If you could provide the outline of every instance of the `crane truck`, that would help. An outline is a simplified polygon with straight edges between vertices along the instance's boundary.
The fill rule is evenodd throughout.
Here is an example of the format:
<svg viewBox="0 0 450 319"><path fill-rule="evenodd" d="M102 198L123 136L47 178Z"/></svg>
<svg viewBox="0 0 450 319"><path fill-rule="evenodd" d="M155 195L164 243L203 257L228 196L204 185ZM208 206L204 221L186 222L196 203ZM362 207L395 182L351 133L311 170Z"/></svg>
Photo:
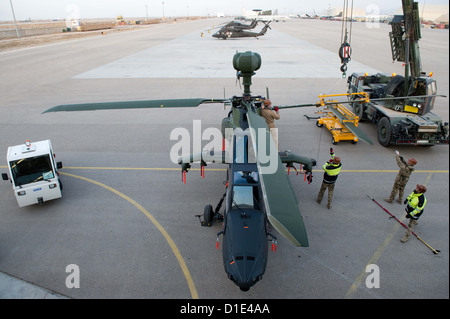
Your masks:
<svg viewBox="0 0 450 319"><path fill-rule="evenodd" d="M403 15L395 15L390 24L392 30L389 34L393 61L403 62L405 66L405 75L386 74L382 73L370 74L354 73L347 79L348 93L365 92L369 94L370 102L366 103L352 103L353 112L359 117L359 121L370 121L377 126L377 135L379 143L384 146L395 145L449 145L449 122L443 122L439 116L432 112L437 94L437 85L431 74L427 74L422 71L419 46L421 35L418 3L411 0L402 0ZM353 99L358 99L358 95L349 95Z"/></svg>

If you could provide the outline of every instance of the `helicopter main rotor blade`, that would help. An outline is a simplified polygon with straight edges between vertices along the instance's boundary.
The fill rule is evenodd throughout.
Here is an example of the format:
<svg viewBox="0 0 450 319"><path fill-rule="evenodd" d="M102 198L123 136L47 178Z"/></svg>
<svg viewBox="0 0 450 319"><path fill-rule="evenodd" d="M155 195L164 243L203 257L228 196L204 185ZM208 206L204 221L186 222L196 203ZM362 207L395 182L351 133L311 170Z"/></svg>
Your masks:
<svg viewBox="0 0 450 319"><path fill-rule="evenodd" d="M275 145L266 123L264 119L249 109L247 114L253 146L257 152L257 163L262 191L264 199L264 203L268 218L273 227L282 235L296 246L309 247L308 238L302 216L298 207L298 202L279 156ZM267 141L266 145L272 143L272 150L275 150L275 154L270 157L270 163L262 163L261 151L264 155L268 150L257 149L263 139ZM274 164L274 167L269 167Z"/></svg>
<svg viewBox="0 0 450 319"><path fill-rule="evenodd" d="M119 109L128 109L151 108L180 107L196 107L204 103L221 103L228 102L228 99L215 99L193 98L191 99L175 99L153 100L132 101L114 102L92 103L75 104L59 105L51 108L43 112L44 113L50 112L73 111L89 111L96 110Z"/></svg>

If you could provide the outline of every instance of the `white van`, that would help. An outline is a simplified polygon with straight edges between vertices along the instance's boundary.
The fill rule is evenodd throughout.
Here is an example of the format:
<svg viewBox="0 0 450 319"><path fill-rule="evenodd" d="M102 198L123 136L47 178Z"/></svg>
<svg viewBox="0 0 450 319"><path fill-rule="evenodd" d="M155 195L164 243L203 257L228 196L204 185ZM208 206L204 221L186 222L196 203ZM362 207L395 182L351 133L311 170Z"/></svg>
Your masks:
<svg viewBox="0 0 450 319"><path fill-rule="evenodd" d="M57 169L63 168L61 162L56 163L50 140L46 140L32 143L27 140L25 144L8 147L7 156L7 161L12 185L19 207L35 204L41 204L44 202L62 197L62 187ZM9 180L8 175L4 173L2 175L3 180Z"/></svg>

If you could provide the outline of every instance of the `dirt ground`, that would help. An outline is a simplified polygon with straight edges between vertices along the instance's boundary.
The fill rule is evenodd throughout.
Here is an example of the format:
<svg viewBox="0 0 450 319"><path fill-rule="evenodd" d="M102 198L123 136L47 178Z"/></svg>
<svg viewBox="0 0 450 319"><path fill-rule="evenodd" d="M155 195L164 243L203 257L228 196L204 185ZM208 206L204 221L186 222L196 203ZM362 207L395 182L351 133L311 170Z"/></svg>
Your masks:
<svg viewBox="0 0 450 319"><path fill-rule="evenodd" d="M134 25L128 24L126 25L119 25L110 29L76 32L65 32L30 36L18 38L0 39L0 52L7 51L44 44L79 38L86 37L101 36L105 36L111 33L116 32L130 31L139 28L144 27L144 24L140 25ZM184 18L167 18L164 22L158 21L158 23L174 23L186 21ZM31 25L21 25L21 28L45 27L43 23L35 26ZM53 27L57 25L54 23L49 23L48 26ZM192 17L189 19L199 19L199 17ZM66 25L62 22L61 27L62 28ZM0 28L7 26L0 24ZM156 23L151 20L149 24Z"/></svg>
<svg viewBox="0 0 450 319"><path fill-rule="evenodd" d="M99 36L106 35L113 32L128 31L135 29L135 26L122 26L124 27L109 29L92 31L78 32L69 32L52 34L42 35L0 40L0 52L7 51L27 47L50 43L79 38L86 37Z"/></svg>

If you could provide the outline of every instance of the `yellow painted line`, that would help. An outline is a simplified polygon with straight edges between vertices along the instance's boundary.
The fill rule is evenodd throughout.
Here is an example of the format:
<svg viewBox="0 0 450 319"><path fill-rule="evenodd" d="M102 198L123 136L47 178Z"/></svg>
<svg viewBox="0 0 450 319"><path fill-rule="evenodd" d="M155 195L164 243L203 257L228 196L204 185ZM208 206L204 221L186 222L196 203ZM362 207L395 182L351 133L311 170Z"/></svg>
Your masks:
<svg viewBox="0 0 450 319"><path fill-rule="evenodd" d="M398 169L396 170L342 170L339 172L353 172L372 173L390 173L395 172L393 173L398 173L399 170ZM414 173L449 173L449 170L414 170ZM312 170L315 171L320 171L318 170Z"/></svg>
<svg viewBox="0 0 450 319"><path fill-rule="evenodd" d="M100 167L64 167L65 169L84 170L125 170L148 171L180 171L180 168L154 168L148 167L150 168L140 167L104 167L98 166ZM360 170L357 169L353 170L341 170L341 172L356 173L398 173L398 169L392 170ZM415 170L414 173L449 173L449 170ZM225 171L228 169L222 168L206 168L206 170L211 171ZM200 171L200 168L192 168L189 170L196 171ZM323 172L323 170L319 169L314 169L313 172ZM7 168L7 166L0 166L0 168Z"/></svg>
<svg viewBox="0 0 450 319"><path fill-rule="evenodd" d="M372 264L376 264L379 259L384 251L391 241L393 237L400 227L401 225L400 223L396 223L388 235L380 246L375 252L369 261L364 268L364 269L358 276L352 284L348 291L347 291L344 298L351 298L351 297L362 283L363 279L367 276L366 270L368 265ZM423 185L426 185L431 179L433 173L430 173L427 177ZM403 224L405 217L399 219Z"/></svg>
<svg viewBox="0 0 450 319"><path fill-rule="evenodd" d="M132 170L153 171L180 171L180 168L144 168L122 167L63 167L69 169L92 170ZM372 173L398 173L398 169L394 170L341 170L341 172L351 172ZM449 173L449 170L415 170L414 173ZM228 169L222 168L206 168L206 170L211 171L225 171ZM200 171L200 168L192 168L188 170L196 171ZM313 172L323 172L323 170L313 170Z"/></svg>
<svg viewBox="0 0 450 319"><path fill-rule="evenodd" d="M175 243L167 232L159 222L143 207L138 203L129 197L115 189L108 186L104 184L91 179L76 175L63 172L60 172L60 174L80 179L94 184L104 188L110 191L131 203L133 205L146 215L161 233L167 241L179 263L188 284L192 298L197 299L199 298L193 281L189 271L185 262L180 252Z"/></svg>
<svg viewBox="0 0 450 319"><path fill-rule="evenodd" d="M70 169L89 170L128 170L147 171L180 171L181 168L145 168L125 167L63 167L66 169ZM213 171L226 171L226 169L221 169L209 168L206 170ZM200 168L192 168L188 170L199 171L200 171Z"/></svg>
<svg viewBox="0 0 450 319"><path fill-rule="evenodd" d="M362 283L363 280L367 275L366 269L369 264L376 264L379 259L384 251L391 241L393 237L398 230L401 225L398 223L396 223L390 232L381 245L375 252L369 261L364 268L364 269L355 280L345 295L345 298L351 298L351 297ZM399 220L403 222L404 217Z"/></svg>

